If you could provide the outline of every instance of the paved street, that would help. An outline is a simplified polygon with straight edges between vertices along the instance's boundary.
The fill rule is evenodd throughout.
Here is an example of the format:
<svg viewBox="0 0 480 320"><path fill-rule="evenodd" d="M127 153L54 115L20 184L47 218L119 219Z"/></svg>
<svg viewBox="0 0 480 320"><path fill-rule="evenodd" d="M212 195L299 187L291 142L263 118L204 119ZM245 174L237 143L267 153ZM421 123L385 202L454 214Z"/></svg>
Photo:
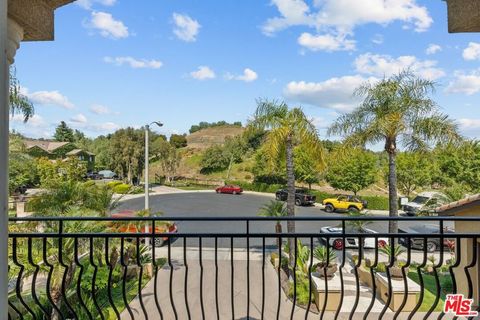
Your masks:
<svg viewBox="0 0 480 320"><path fill-rule="evenodd" d="M272 196L246 193L241 195L218 194L209 191L197 192L175 192L175 189L167 188L168 193L152 195L150 199L151 212L162 211L165 216L174 217L200 216L207 217L254 217L258 215L258 209L271 200ZM177 221L179 232L186 233L202 232L207 233L244 233L246 229L245 222L220 221L198 222ZM317 233L322 226L339 225L340 221L307 221L305 222L296 222L296 231ZM296 215L304 217L323 217L334 216L343 217L345 213L327 213L317 207L296 207ZM142 196L123 201L115 211L128 210L141 210L144 206L144 200ZM275 229L275 222L252 222L250 226L250 233L272 233ZM380 232L388 231L388 224L384 222L375 222L367 227ZM230 238L218 238L218 247L230 247ZM234 239L234 247L245 247L246 239ZM202 244L207 247L211 247L215 242L211 239L204 239ZM261 245L261 239L253 239L249 242L252 247ZM399 222L399 227L415 225L414 221ZM189 239L186 246L198 246L198 242L194 239ZM266 245L273 245L275 241L267 238ZM182 241L178 240L173 243L173 246L183 245ZM282 223L285 232L287 223Z"/></svg>

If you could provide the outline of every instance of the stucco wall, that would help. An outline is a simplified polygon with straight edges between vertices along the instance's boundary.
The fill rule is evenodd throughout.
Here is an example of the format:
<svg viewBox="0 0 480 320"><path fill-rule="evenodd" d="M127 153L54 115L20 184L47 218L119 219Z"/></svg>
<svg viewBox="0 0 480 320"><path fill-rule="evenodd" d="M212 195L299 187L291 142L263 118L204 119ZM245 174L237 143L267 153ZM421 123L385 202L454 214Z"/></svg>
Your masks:
<svg viewBox="0 0 480 320"><path fill-rule="evenodd" d="M455 270L458 292L463 294L466 296L468 293L468 284L464 269L464 267L470 264L474 256L473 247L473 239L461 239L461 261L459 267ZM469 269L473 285L473 297L477 306L479 305L480 295L479 290L479 271L480 257L478 256L480 245L480 239L477 239L477 262L475 266ZM474 233L478 234L480 231L480 222L462 221L455 221L455 231L459 233ZM480 216L480 206L467 208L456 213L455 216L461 217L462 216Z"/></svg>

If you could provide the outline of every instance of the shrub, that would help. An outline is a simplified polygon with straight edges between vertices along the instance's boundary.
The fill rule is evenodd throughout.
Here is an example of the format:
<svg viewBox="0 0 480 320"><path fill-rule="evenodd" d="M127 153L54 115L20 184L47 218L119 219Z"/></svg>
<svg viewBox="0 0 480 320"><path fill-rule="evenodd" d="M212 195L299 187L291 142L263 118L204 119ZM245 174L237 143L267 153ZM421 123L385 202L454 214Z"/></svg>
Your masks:
<svg viewBox="0 0 480 320"><path fill-rule="evenodd" d="M232 184L237 185L243 188L244 190L253 191L259 192L274 193L278 190L283 188L283 185L278 184L256 183L251 183L243 181L229 181L225 182L228 184Z"/></svg>
<svg viewBox="0 0 480 320"><path fill-rule="evenodd" d="M107 183L107 186L112 189L117 186L124 183L121 182L123 181L111 181Z"/></svg>
<svg viewBox="0 0 480 320"><path fill-rule="evenodd" d="M309 282L307 278L301 278L297 280L296 291L296 302L298 305L302 305L304 306L308 304L310 299L313 301L314 299L313 295L311 296L310 297ZM294 286L292 282L289 288L289 297L293 299L294 290Z"/></svg>
<svg viewBox="0 0 480 320"><path fill-rule="evenodd" d="M362 196L361 199L366 200L368 204L367 205L367 209L376 210L388 210L389 208L389 202L388 197L378 196Z"/></svg>
<svg viewBox="0 0 480 320"><path fill-rule="evenodd" d="M86 187L93 187L95 185L95 181L91 180L89 180L83 183L85 184L82 184Z"/></svg>
<svg viewBox="0 0 480 320"><path fill-rule="evenodd" d="M131 186L127 184L121 183L113 187L113 191L118 194L127 194L131 190Z"/></svg>

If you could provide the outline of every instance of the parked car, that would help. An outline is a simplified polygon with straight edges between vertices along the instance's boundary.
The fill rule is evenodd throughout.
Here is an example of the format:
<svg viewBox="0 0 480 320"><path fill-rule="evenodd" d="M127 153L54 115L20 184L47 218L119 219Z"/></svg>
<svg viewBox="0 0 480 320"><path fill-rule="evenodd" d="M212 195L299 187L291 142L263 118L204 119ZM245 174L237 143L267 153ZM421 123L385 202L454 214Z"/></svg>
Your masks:
<svg viewBox="0 0 480 320"><path fill-rule="evenodd" d="M358 198L357 196L349 195L340 195L335 198L328 198L323 200L324 210L330 213L336 211L354 211L359 212L367 207L367 202Z"/></svg>
<svg viewBox="0 0 480 320"><path fill-rule="evenodd" d="M448 197L442 193L438 192L421 192L411 201L405 204L402 208L405 213L410 216L415 216L420 212L429 209L433 209L449 202Z"/></svg>
<svg viewBox="0 0 480 320"><path fill-rule="evenodd" d="M144 221L119 221L118 223L112 222L110 227L113 232L126 233L148 233ZM177 233L178 231L177 225L173 222L167 221L156 221L155 226L155 234ZM111 215L112 218L136 217L136 211L126 210ZM157 247L163 246L165 242L169 240L169 237L164 237L160 236L155 238L155 243L153 244ZM149 231L148 232L151 232L151 228Z"/></svg>
<svg viewBox="0 0 480 320"><path fill-rule="evenodd" d="M308 193L308 190L302 189L296 189L295 192L295 204L298 206L303 206L312 205L314 204L316 200L316 196ZM281 189L276 192L276 200L281 201L286 201L288 196L288 192L287 189Z"/></svg>
<svg viewBox="0 0 480 320"><path fill-rule="evenodd" d="M244 191L243 190L241 187L235 185L225 185L215 189L216 193L236 194L240 194Z"/></svg>
<svg viewBox="0 0 480 320"><path fill-rule="evenodd" d="M108 179L114 179L118 178L117 174L114 172L110 170L102 170L98 172L98 174L103 176L103 178Z"/></svg>
<svg viewBox="0 0 480 320"><path fill-rule="evenodd" d="M329 245L336 250L341 250L345 247L346 248L359 248L359 237L349 237L345 238L345 244L342 236L342 227L336 226L328 226L320 228L320 233L330 235L330 237L320 237L325 242L328 240ZM388 243L388 239L386 238L364 237L366 238L362 238L364 241L363 248L374 248L378 245L379 248L384 247ZM356 228L347 226L345 233L357 234L356 233L363 235L368 234L374 235L378 232L364 227L362 228ZM340 235L336 238L335 234Z"/></svg>
<svg viewBox="0 0 480 320"><path fill-rule="evenodd" d="M432 234L432 236L438 235L440 233L440 229L438 225L432 224L420 224L415 226L407 227L403 227L399 228L399 233L419 234ZM437 251L440 249L440 245L441 239L432 237L433 238L427 238L426 249L427 252L432 253ZM424 238L420 237L410 237L411 248L419 250L424 250ZM443 238L443 246L448 249L455 246L455 240L451 238ZM399 239L399 243L406 247L408 246L408 239L404 237ZM444 234L450 234L455 233L453 229L448 227L444 227Z"/></svg>
<svg viewBox="0 0 480 320"><path fill-rule="evenodd" d="M87 179L94 180L100 180L104 178L103 175L102 175L97 172L89 172L87 173L85 178Z"/></svg>

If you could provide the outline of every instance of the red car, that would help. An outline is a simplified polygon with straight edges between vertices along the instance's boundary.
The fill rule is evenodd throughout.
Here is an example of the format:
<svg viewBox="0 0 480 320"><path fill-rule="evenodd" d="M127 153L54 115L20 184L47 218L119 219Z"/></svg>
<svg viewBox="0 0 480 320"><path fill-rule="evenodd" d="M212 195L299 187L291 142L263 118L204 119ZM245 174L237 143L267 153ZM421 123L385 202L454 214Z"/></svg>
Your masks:
<svg viewBox="0 0 480 320"><path fill-rule="evenodd" d="M111 230L115 232L126 233L147 233L146 223L143 221L125 221L123 222L111 222L110 225ZM156 221L155 228L155 234L177 233L177 226L174 222L166 221ZM115 218L135 217L136 213L130 210L125 210L125 211L114 213L110 217ZM160 236L155 238L155 246L162 246L165 242L169 240L169 237L164 237ZM152 232L150 228L148 232Z"/></svg>
<svg viewBox="0 0 480 320"><path fill-rule="evenodd" d="M236 194L240 194L244 191L243 190L241 187L233 185L224 185L226 186L219 187L214 190L218 193L221 193Z"/></svg>

